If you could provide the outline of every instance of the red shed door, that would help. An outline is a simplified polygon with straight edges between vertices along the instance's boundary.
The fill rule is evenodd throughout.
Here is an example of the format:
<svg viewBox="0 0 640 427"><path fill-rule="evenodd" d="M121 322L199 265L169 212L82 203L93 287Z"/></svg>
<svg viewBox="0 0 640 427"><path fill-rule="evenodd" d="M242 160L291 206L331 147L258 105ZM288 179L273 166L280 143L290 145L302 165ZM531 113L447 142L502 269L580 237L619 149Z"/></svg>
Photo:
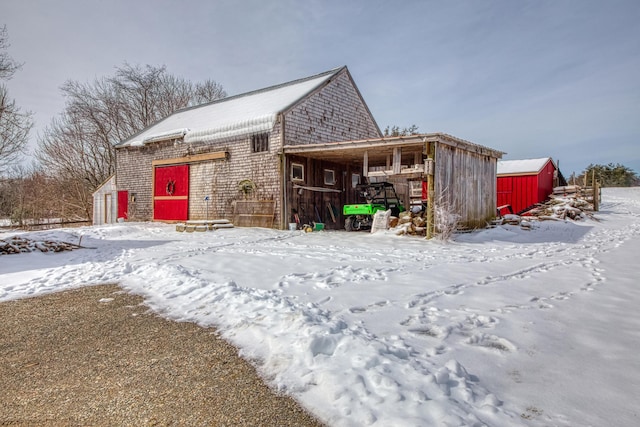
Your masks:
<svg viewBox="0 0 640 427"><path fill-rule="evenodd" d="M128 218L128 201L129 197L128 192L129 191L123 190L117 192L117 218L122 218L126 221Z"/></svg>
<svg viewBox="0 0 640 427"><path fill-rule="evenodd" d="M189 165L177 165L175 166L156 167L154 177L154 220L180 221L184 221L188 219L189 170Z"/></svg>

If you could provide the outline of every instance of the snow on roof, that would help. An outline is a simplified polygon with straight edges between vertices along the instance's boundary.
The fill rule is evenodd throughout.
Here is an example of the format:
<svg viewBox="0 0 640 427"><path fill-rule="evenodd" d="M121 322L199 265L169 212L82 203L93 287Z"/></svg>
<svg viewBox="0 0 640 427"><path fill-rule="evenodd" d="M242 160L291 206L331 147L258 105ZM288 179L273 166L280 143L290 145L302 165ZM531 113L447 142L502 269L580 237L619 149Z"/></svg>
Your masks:
<svg viewBox="0 0 640 427"><path fill-rule="evenodd" d="M214 101L210 103L177 111L169 116L119 144L118 147L136 146L173 137L177 138L184 136L184 142L196 142L209 141L246 134L270 131L275 124L278 113L282 112L335 75L345 67L341 67L316 75L286 83Z"/></svg>
<svg viewBox="0 0 640 427"><path fill-rule="evenodd" d="M536 173L540 171L545 166L548 161L552 160L549 156L544 158L517 160L502 160L497 162L497 175L517 174Z"/></svg>

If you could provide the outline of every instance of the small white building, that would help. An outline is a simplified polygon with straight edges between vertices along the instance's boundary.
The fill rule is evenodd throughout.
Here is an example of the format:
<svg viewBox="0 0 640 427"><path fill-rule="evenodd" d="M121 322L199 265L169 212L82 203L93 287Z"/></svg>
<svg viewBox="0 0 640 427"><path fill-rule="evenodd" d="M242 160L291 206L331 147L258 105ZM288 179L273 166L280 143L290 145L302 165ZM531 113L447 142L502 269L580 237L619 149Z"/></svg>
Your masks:
<svg viewBox="0 0 640 427"><path fill-rule="evenodd" d="M98 225L115 223L117 218L117 193L115 176L110 176L93 194L93 225Z"/></svg>

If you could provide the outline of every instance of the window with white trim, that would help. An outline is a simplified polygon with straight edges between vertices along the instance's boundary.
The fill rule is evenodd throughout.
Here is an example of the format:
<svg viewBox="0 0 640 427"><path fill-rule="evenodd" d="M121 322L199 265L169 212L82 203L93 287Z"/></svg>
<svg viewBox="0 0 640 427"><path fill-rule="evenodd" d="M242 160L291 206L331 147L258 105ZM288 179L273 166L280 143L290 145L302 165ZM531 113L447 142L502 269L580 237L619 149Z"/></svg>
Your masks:
<svg viewBox="0 0 640 427"><path fill-rule="evenodd" d="M351 176L351 180L352 188L356 188L356 186L360 184L360 174L356 174L354 172Z"/></svg>
<svg viewBox="0 0 640 427"><path fill-rule="evenodd" d="M301 164L296 163L292 163L291 166L291 180L294 181L304 181L304 166Z"/></svg>
<svg viewBox="0 0 640 427"><path fill-rule="evenodd" d="M336 184L335 171L330 169L324 169L324 184L327 185L334 185Z"/></svg>

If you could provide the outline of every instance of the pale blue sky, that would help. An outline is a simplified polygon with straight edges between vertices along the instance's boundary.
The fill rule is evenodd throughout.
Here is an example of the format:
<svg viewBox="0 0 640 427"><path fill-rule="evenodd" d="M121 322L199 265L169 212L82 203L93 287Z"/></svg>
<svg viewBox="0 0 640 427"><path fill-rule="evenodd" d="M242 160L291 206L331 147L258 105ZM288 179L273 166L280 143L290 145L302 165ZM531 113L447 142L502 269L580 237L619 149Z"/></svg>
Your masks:
<svg viewBox="0 0 640 427"><path fill-rule="evenodd" d="M505 160L553 156L566 177L593 163L622 163L640 173L640 0L575 0L359 1L233 0L227 1L109 0L1 0L0 25L6 24L11 44L9 53L24 66L8 84L10 94L20 106L36 113L36 136L65 106L59 88L68 78L84 82L112 74L122 63L166 65L169 72L197 82L209 78L216 80L232 95L300 78L346 64L380 127L417 125L421 132L443 132L506 152Z"/></svg>

